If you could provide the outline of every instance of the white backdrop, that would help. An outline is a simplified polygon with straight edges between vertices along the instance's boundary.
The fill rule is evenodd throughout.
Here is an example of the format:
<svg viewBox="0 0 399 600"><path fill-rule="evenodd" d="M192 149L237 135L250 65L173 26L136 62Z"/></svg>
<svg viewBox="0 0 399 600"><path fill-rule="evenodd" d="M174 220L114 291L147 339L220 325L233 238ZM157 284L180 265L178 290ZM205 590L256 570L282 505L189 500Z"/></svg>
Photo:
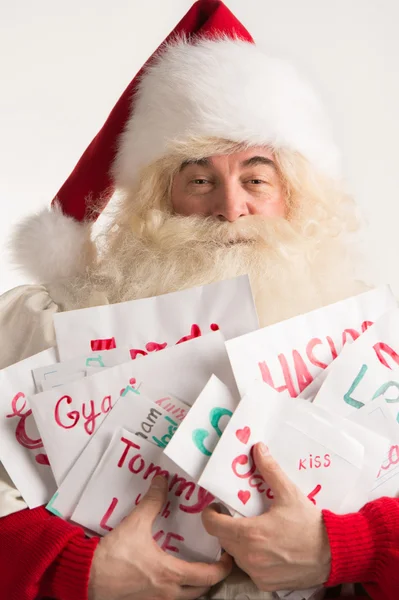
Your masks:
<svg viewBox="0 0 399 600"><path fill-rule="evenodd" d="M48 204L63 182L134 74L191 5L191 0L84 0L70 0L66 2L20 0L4 4L0 26L0 166L0 241L2 245L0 257L0 292L26 281L8 265L5 246L13 224L22 217ZM399 253L399 197L399 74L398 0L324 0L224 0L257 40L272 53L290 58L316 83L330 109L338 142L342 148L349 187L356 197L369 224L367 247L374 266L376 281L390 283L399 295L399 272L395 264Z"/></svg>

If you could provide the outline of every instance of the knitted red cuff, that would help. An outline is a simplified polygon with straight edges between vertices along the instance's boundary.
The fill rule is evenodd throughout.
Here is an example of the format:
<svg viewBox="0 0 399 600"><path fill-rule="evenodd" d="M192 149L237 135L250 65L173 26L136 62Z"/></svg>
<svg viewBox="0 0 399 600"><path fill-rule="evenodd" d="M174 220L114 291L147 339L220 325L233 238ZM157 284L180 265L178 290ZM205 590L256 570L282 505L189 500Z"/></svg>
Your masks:
<svg viewBox="0 0 399 600"><path fill-rule="evenodd" d="M343 515L338 515L326 510L322 511L331 549L332 561L329 580L324 585L333 586L345 583L370 583L378 580L378 571L385 553L384 549L390 545L391 535L388 525L390 517L386 514L387 506L381 507L379 501L367 505L358 513Z"/></svg>
<svg viewBox="0 0 399 600"><path fill-rule="evenodd" d="M67 600L87 600L88 596L88 588L91 565L93 560L94 552L100 539L96 537L88 539L82 535L78 535L70 540L68 544L52 567L48 579L49 588L45 594L58 599Z"/></svg>

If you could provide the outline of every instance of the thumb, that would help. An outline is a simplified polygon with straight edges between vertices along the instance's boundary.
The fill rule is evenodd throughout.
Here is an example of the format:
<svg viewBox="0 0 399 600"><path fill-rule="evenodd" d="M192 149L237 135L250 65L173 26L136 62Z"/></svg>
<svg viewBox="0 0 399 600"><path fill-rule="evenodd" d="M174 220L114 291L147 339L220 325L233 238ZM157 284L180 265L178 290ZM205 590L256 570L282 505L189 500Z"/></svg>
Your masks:
<svg viewBox="0 0 399 600"><path fill-rule="evenodd" d="M270 487L273 493L275 500L279 501L291 499L296 491L296 486L288 477L280 467L276 460L271 455L267 447L264 443L260 442L254 446L254 453L253 453L256 466L265 481Z"/></svg>
<svg viewBox="0 0 399 600"><path fill-rule="evenodd" d="M167 499L168 487L168 480L162 476L154 477L148 490L141 500L139 504L131 514L140 517L143 521L145 525L151 528L154 521L160 512Z"/></svg>

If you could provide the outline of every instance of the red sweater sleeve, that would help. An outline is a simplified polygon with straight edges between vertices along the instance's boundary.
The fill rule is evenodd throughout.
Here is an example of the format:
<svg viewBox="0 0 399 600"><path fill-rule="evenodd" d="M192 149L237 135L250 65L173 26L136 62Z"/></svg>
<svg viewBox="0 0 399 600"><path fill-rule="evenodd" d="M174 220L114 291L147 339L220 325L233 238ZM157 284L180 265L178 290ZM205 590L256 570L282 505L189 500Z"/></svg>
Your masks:
<svg viewBox="0 0 399 600"><path fill-rule="evenodd" d="M86 600L90 569L95 549L98 543L98 538L87 539L81 527L74 526L47 512L44 507L31 510L27 509L0 519L0 597L9 600L33 600L46 597L54 598L58 600Z"/></svg>
<svg viewBox="0 0 399 600"><path fill-rule="evenodd" d="M399 499L385 497L367 504L358 513L343 515L337 515L326 510L322 511L331 548L332 562L330 577L326 585L331 586L344 583L361 583L373 600L397 600L399 587Z"/></svg>

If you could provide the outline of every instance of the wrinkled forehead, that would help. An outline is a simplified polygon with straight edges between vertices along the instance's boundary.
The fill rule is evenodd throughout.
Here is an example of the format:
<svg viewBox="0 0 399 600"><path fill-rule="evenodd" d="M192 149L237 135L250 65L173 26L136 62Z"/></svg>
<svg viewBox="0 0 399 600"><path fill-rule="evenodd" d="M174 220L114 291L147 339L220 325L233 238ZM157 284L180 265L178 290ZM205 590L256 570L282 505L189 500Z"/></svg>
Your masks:
<svg viewBox="0 0 399 600"><path fill-rule="evenodd" d="M256 147L225 154L217 154L210 156L195 158L190 158L182 161L179 170L181 172L192 166L211 170L228 161L231 166L242 169L253 167L262 166L272 168L277 171L277 168L273 151L269 148L265 147Z"/></svg>

